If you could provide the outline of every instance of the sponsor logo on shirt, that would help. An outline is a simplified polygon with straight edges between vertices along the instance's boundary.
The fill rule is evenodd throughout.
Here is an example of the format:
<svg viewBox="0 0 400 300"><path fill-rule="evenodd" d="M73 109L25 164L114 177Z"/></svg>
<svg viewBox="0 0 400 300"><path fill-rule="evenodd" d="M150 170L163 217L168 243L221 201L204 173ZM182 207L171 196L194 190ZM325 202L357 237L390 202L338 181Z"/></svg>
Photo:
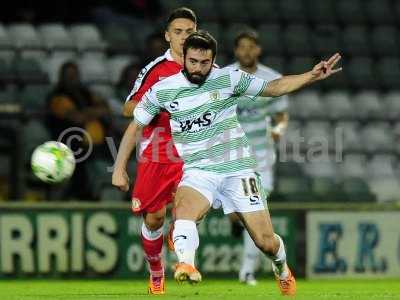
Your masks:
<svg viewBox="0 0 400 300"><path fill-rule="evenodd" d="M197 132L209 127L212 123L213 120L215 116L212 112L207 112L202 115L194 119L191 119L180 121L181 132Z"/></svg>

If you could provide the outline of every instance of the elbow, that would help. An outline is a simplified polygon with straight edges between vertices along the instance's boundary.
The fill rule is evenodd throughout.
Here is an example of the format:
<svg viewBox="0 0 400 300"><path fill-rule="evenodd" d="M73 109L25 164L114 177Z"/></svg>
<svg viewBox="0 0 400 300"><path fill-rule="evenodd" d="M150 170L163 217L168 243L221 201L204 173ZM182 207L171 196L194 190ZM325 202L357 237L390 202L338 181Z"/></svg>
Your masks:
<svg viewBox="0 0 400 300"><path fill-rule="evenodd" d="M133 117L133 112L136 105L136 103L132 101L129 101L124 104L122 114L125 117Z"/></svg>

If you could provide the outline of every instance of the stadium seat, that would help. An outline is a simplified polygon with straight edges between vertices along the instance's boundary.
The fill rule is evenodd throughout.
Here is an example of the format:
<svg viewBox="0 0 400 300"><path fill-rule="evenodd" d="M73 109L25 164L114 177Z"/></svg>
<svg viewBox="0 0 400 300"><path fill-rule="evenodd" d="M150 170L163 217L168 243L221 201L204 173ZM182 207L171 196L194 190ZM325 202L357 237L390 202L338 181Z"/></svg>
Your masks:
<svg viewBox="0 0 400 300"><path fill-rule="evenodd" d="M187 6L192 7L188 4L188 0L161 0L160 2L167 13L169 13L171 12L178 7Z"/></svg>
<svg viewBox="0 0 400 300"><path fill-rule="evenodd" d="M289 25L286 29L284 33L284 41L287 53L290 55L303 55L307 56L312 54L311 38L310 34L310 30L305 25L299 24L292 24L294 25Z"/></svg>
<svg viewBox="0 0 400 300"><path fill-rule="evenodd" d="M371 153L386 151L392 151L394 148L394 143L393 136L392 132L388 123L382 122L370 122L367 126L363 128L361 132L361 136L363 141L364 149Z"/></svg>
<svg viewBox="0 0 400 300"><path fill-rule="evenodd" d="M341 189L348 201L353 203L358 202L373 202L376 200L376 196L372 192L368 184L364 179L356 177L348 177L343 180L341 185Z"/></svg>
<svg viewBox="0 0 400 300"><path fill-rule="evenodd" d="M310 121L306 123L303 129L305 144L303 143L304 149L309 149L313 148L317 151L321 150L323 153L327 154L330 148L333 148L334 146L333 136L329 122L319 121Z"/></svg>
<svg viewBox="0 0 400 300"><path fill-rule="evenodd" d="M289 152L290 154L292 150L296 150L295 151L299 150L303 143L304 143L304 139L303 134L301 123L293 120L290 120L287 130L285 134L279 141L279 147L277 147L283 151L282 155L288 156L287 155Z"/></svg>
<svg viewBox="0 0 400 300"><path fill-rule="evenodd" d="M142 48L141 44L133 33L127 26L112 23L105 26L102 31L104 39L107 43L109 52L113 54L129 54L140 51Z"/></svg>
<svg viewBox="0 0 400 300"><path fill-rule="evenodd" d="M47 141L51 140L50 134L45 126L38 120L31 120L24 125L22 134L24 143L23 151L24 155L24 160L25 164L29 164L31 155L35 147Z"/></svg>
<svg viewBox="0 0 400 300"><path fill-rule="evenodd" d="M44 83L48 83L49 79L47 74L42 68L41 64L38 60L31 58L16 58L13 63L13 67L16 74L17 80L25 84Z"/></svg>
<svg viewBox="0 0 400 300"><path fill-rule="evenodd" d="M78 63L82 78L83 82L88 83L109 83L109 75L105 61L101 59L99 59L95 56L87 55L89 56L82 56L78 61Z"/></svg>
<svg viewBox="0 0 400 300"><path fill-rule="evenodd" d="M314 199L311 193L311 187L310 180L307 176L301 177L296 177L292 176L290 177L282 177L277 180L276 191L280 198L284 201L291 201L295 202L304 201L313 201Z"/></svg>
<svg viewBox="0 0 400 300"><path fill-rule="evenodd" d="M395 169L394 166L397 160L395 155L387 154L377 154L372 157L372 158L367 164L367 173L369 178L392 177L394 177L395 173Z"/></svg>
<svg viewBox="0 0 400 300"><path fill-rule="evenodd" d="M324 95L321 101L327 116L332 120L345 119L352 118L355 113L351 103L349 95L346 91L342 90L337 90L335 91L329 92Z"/></svg>
<svg viewBox="0 0 400 300"><path fill-rule="evenodd" d="M75 44L79 51L104 51L106 47L105 43L102 39L100 32L97 27L91 24L73 24L69 30L71 35L75 43Z"/></svg>
<svg viewBox="0 0 400 300"><path fill-rule="evenodd" d="M372 30L371 37L371 44L373 53L378 57L385 56L395 56L399 54L399 32L395 26L377 26Z"/></svg>
<svg viewBox="0 0 400 300"><path fill-rule="evenodd" d="M340 35L340 31L338 27L334 25L327 25L323 24L325 25L320 25L315 27L315 29L312 33L311 37L313 50L315 53L315 55L322 59L329 57L336 52L340 52L340 41L339 39ZM315 3L324 2L326 1L315 1Z"/></svg>
<svg viewBox="0 0 400 300"><path fill-rule="evenodd" d="M325 0L321 1L309 0L305 0L306 13L309 20L315 24L336 24L335 4L336 0Z"/></svg>
<svg viewBox="0 0 400 300"><path fill-rule="evenodd" d="M114 87L110 84L91 84L89 87L92 92L102 98L106 99L110 99L115 98L115 92Z"/></svg>
<svg viewBox="0 0 400 300"><path fill-rule="evenodd" d="M385 111L383 107L383 103L381 103L380 96L376 91L368 91L366 90L359 93L355 94L352 101L354 104L354 111L357 111L356 117L360 119L367 120L385 118Z"/></svg>
<svg viewBox="0 0 400 300"><path fill-rule="evenodd" d="M337 139L341 139L343 146L344 151L363 151L363 146L362 141L359 132L360 128L357 122L350 121L340 121L334 126L334 130L335 140L337 143L341 141Z"/></svg>
<svg viewBox="0 0 400 300"><path fill-rule="evenodd" d="M398 90L392 90L382 95L383 101L383 106L385 110L385 114L388 119L392 120L396 120L400 119L400 91Z"/></svg>
<svg viewBox="0 0 400 300"><path fill-rule="evenodd" d="M298 57L296 56L291 59L288 64L287 70L288 74L300 74L308 71L312 69L315 64L317 63L313 57L304 56Z"/></svg>
<svg viewBox="0 0 400 300"><path fill-rule="evenodd" d="M11 24L8 28L8 32L9 36L13 43L14 47L20 50L31 49L43 49L44 46L42 42L41 38L34 27L30 24L26 23L20 23L16 24Z"/></svg>
<svg viewBox="0 0 400 300"><path fill-rule="evenodd" d="M214 21L218 20L219 16L218 10L217 8L216 1L211 0L207 0L197 1L195 0L190 2L190 6L196 13L200 20L209 21ZM203 29L203 26L200 27Z"/></svg>
<svg viewBox="0 0 400 300"><path fill-rule="evenodd" d="M263 48L264 52L269 54L270 55L282 55L284 52L283 36L282 31L280 25L276 24L264 24L259 27L258 31L260 32L260 41L261 45Z"/></svg>
<svg viewBox="0 0 400 300"><path fill-rule="evenodd" d="M234 44L234 40L238 33L244 30L249 29L249 25L242 23L231 23L229 27L224 30L224 34L221 36L223 41L221 47L221 51L226 52L233 52Z"/></svg>
<svg viewBox="0 0 400 300"><path fill-rule="evenodd" d="M343 162L339 163L338 166L338 170L341 178L366 178L367 174L366 173L366 164L367 160L366 155L362 154L346 154L344 157Z"/></svg>
<svg viewBox="0 0 400 300"><path fill-rule="evenodd" d="M100 201L106 202L110 201L111 202L121 202L125 200L126 193L123 192L119 190L112 186L108 186L101 189L99 196L98 196Z"/></svg>
<svg viewBox="0 0 400 300"><path fill-rule="evenodd" d="M363 0L337 0L335 2L336 14L340 22L344 24L354 23L357 24L364 24L366 21L365 8L364 10Z"/></svg>
<svg viewBox="0 0 400 300"><path fill-rule="evenodd" d="M311 181L311 191L315 197L315 201L328 201L332 202L345 201L346 197L340 188L338 182L335 178L329 177L313 177Z"/></svg>
<svg viewBox="0 0 400 300"><path fill-rule="evenodd" d="M1 85L0 92L0 103L15 103L17 99L16 98L16 89L14 85L9 84L7 85Z"/></svg>
<svg viewBox="0 0 400 300"><path fill-rule="evenodd" d="M302 2L303 1L293 0L279 0L281 1L277 1L278 7L280 11L280 14L285 22L291 23L296 22L304 22L308 19L307 18L306 10Z"/></svg>
<svg viewBox="0 0 400 300"><path fill-rule="evenodd" d="M276 172L277 176L282 177L301 177L305 175L305 173L303 169L303 164L298 163L294 161L288 160L284 161L279 161L276 165Z"/></svg>
<svg viewBox="0 0 400 300"><path fill-rule="evenodd" d="M222 29L219 23L217 22L204 22L201 27L202 29L207 31L218 41L220 41L222 38L222 33L221 35ZM200 0L199 2L201 2Z"/></svg>
<svg viewBox="0 0 400 300"><path fill-rule="evenodd" d="M304 164L303 168L306 174L311 177L325 177L336 178L338 174L338 167L333 156L332 156L319 155L312 158L309 158L309 162Z"/></svg>
<svg viewBox="0 0 400 300"><path fill-rule="evenodd" d="M20 102L26 110L32 110L44 112L43 111L45 108L46 103L46 99L50 90L50 85L26 85L19 93L18 97Z"/></svg>
<svg viewBox="0 0 400 300"><path fill-rule="evenodd" d="M219 14L220 16L223 20L231 22L233 20L236 22L244 22L248 21L249 17L249 13L248 15L244 2L245 1L239 0L235 1L227 0L220 0L216 2L216 4L219 10Z"/></svg>
<svg viewBox="0 0 400 300"><path fill-rule="evenodd" d="M398 156L399 154L400 156L400 122L398 122L393 125L393 136L394 140L395 150ZM400 167L400 165L398 161L398 166ZM400 170L400 168L398 169Z"/></svg>
<svg viewBox="0 0 400 300"><path fill-rule="evenodd" d="M369 23L376 24L376 25L383 24L393 24L395 20L395 14L390 0L367 0L369 1L365 1L365 9L367 18Z"/></svg>
<svg viewBox="0 0 400 300"><path fill-rule="evenodd" d="M72 51L76 50L72 37L71 37L63 24L59 23L49 23L38 26L38 31L43 41L44 45L47 49L51 51L58 50L67 50Z"/></svg>
<svg viewBox="0 0 400 300"><path fill-rule="evenodd" d="M378 77L376 73L372 59L368 57L356 57L351 60L346 68L349 78L352 87L357 89L368 88L368 89L377 88L379 85L378 81Z"/></svg>
<svg viewBox="0 0 400 300"><path fill-rule="evenodd" d="M266 20L270 22L277 22L282 18L278 9L277 1L271 0L253 0L251 1L246 1L246 5L247 13L253 21L262 23L266 21ZM260 33L264 34L268 32L260 30Z"/></svg>
<svg viewBox="0 0 400 300"><path fill-rule="evenodd" d="M218 54L216 58L216 64L220 67L224 67L233 63L234 60L230 56L223 52Z"/></svg>
<svg viewBox="0 0 400 300"><path fill-rule="evenodd" d="M316 91L309 90L305 90L294 94L291 96L292 98L289 108L289 114L302 118L320 118L325 115L324 111L325 111L321 103L319 95Z"/></svg>
<svg viewBox="0 0 400 300"><path fill-rule="evenodd" d="M261 63L277 71L282 74L286 74L287 72L286 66L286 62L283 56L271 56L268 54L268 50L265 50L263 51L266 55L265 54L261 60Z"/></svg>
<svg viewBox="0 0 400 300"><path fill-rule="evenodd" d="M124 68L130 64L131 63L140 61L138 60L140 59L134 56L124 55L116 55L111 57L107 60L107 68L109 73L109 77L111 81L111 83L116 84L118 81Z"/></svg>
<svg viewBox="0 0 400 300"><path fill-rule="evenodd" d="M53 52L53 54L49 56L49 58L44 61L43 67L48 76L51 83L56 83L58 79L60 69L63 64L68 61L76 61L77 59L76 55L74 53L68 52Z"/></svg>
<svg viewBox="0 0 400 300"><path fill-rule="evenodd" d="M10 38L6 29L3 24L0 23L0 59L4 59L6 61L12 61L15 55L14 47L11 38Z"/></svg>
<svg viewBox="0 0 400 300"><path fill-rule="evenodd" d="M370 52L370 47L368 43L368 33L366 27L359 25L349 26L345 28L342 32L341 49L347 55L357 56L362 55L368 55Z"/></svg>
<svg viewBox="0 0 400 300"><path fill-rule="evenodd" d="M400 190L394 167L396 160L395 156L391 155L375 155L367 165L367 171L369 178L368 182L370 187L372 191L376 194L378 201L383 201L398 200L398 196L400 192Z"/></svg>
<svg viewBox="0 0 400 300"><path fill-rule="evenodd" d="M13 69L12 66L11 62L6 60L2 58L0 58L0 81L5 84L10 83L14 83L14 82L16 78L16 70Z"/></svg>
<svg viewBox="0 0 400 300"><path fill-rule="evenodd" d="M400 84L400 59L396 57L387 57L382 59L378 61L377 66L377 78L382 87L386 89L395 89L399 88Z"/></svg>

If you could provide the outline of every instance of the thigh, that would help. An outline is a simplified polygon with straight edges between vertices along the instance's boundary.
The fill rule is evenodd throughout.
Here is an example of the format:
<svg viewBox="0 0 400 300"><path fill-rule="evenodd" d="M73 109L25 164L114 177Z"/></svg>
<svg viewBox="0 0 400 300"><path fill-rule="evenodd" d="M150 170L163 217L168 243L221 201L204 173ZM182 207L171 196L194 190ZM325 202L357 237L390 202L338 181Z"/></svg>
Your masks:
<svg viewBox="0 0 400 300"><path fill-rule="evenodd" d="M210 207L210 203L208 199L199 191L189 186L185 186L183 185L178 187L175 198L175 215L176 219L181 219L197 221L199 220L206 214Z"/></svg>
<svg viewBox="0 0 400 300"><path fill-rule="evenodd" d="M174 164L163 164L151 162L146 162L142 163L139 163L137 169L137 174L132 195L132 209L134 213L154 213L162 209L169 203L172 202L173 195L181 178L182 172L181 166Z"/></svg>

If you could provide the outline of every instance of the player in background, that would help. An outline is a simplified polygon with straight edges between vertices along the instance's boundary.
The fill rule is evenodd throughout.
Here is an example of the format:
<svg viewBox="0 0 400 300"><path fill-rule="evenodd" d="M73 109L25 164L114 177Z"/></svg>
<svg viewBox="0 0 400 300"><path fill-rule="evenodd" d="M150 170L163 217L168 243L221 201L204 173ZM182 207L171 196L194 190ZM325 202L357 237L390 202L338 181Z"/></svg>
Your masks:
<svg viewBox="0 0 400 300"><path fill-rule="evenodd" d="M341 68L333 69L341 58L338 53L314 66L312 70L302 74L286 76L270 81L263 80L247 73L229 68L219 69L213 68L217 47L215 39L207 33L199 32L191 35L187 38L183 47L184 59L184 70L156 84L145 95L134 111L134 119L128 127L120 144L112 178L113 185L127 191L129 184L129 179L126 172L127 163L134 148L138 133L162 111L166 109L170 114L170 122L173 140L184 163L184 172L175 197L176 213L175 227L173 232L175 251L179 260L173 277L179 282L187 281L195 283L201 281L201 275L195 266L195 253L200 241L196 224L208 211L218 193L222 195L221 201L224 213L237 213L260 250L272 260L273 270L282 294L292 296L296 295L296 282L286 262L286 251L282 239L274 233L269 213L264 204L260 189L260 183L254 169L256 162L251 152L248 141L237 119L237 103L245 96L256 100L258 96L267 97L278 97L294 91L339 72Z"/></svg>
<svg viewBox="0 0 400 300"><path fill-rule="evenodd" d="M142 246L149 266L150 276L148 290L149 294L165 294L165 283L164 268L161 258L163 242L163 228L166 212L166 205L172 201L173 195L181 178L183 165L172 142L168 112L162 112L144 128L138 151L139 155L137 167L137 174L132 194L132 213L143 215L143 222L141 232ZM151 89L153 85L162 80L181 71L183 63L183 44L185 40L192 32L196 31L197 18L193 11L182 6L172 12L167 21L165 33L165 38L169 43L170 47L164 55L159 57L142 69L124 106L124 116L133 117L133 111L137 104L141 101L144 94Z"/></svg>
<svg viewBox="0 0 400 300"><path fill-rule="evenodd" d="M274 166L276 159L275 144L284 132L288 124L288 115L287 111L288 103L287 95L271 99L267 102L263 101L253 101L246 99L238 103L237 113L239 121L250 143L254 155L257 161L257 166L256 171L260 174L262 187L267 195L272 191L274 183ZM262 79L269 81L276 79L282 76L280 73L260 63L259 58L262 52L257 32L250 30L246 30L237 35L234 42L234 53L237 61L228 67L239 69ZM248 232L244 230L237 216L231 215L232 225L236 234L243 233L243 255L241 268L239 274L239 280L250 285L255 285L257 282L254 275L261 252L255 245Z"/></svg>

